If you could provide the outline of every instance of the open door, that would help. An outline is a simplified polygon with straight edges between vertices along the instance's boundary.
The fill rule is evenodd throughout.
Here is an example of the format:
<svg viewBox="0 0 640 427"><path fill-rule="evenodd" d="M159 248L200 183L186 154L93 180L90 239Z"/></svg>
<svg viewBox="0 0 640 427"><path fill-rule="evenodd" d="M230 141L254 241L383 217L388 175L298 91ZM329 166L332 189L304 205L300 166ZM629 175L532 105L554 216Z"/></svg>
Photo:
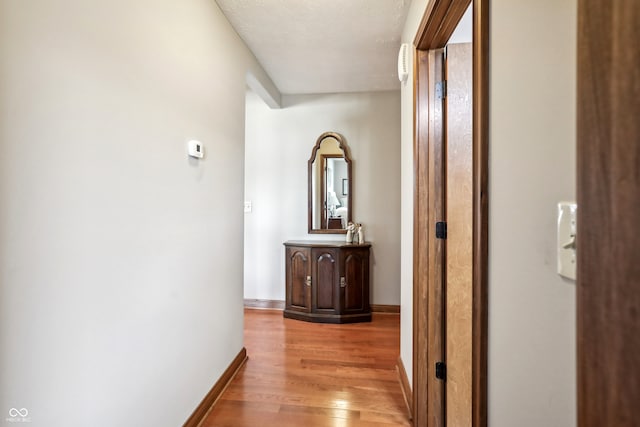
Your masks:
<svg viewBox="0 0 640 427"><path fill-rule="evenodd" d="M416 47L415 92L415 173L414 226L413 419L415 427L483 427L487 425L487 291L488 213L487 193L488 73L488 4L486 0L473 0L473 44L444 48L471 0L432 0L428 5L414 42Z"/></svg>
<svg viewBox="0 0 640 427"><path fill-rule="evenodd" d="M445 67L446 90L445 105L446 177L445 194L447 233L446 245L445 316L446 405L447 426L472 426L472 358L473 244L473 144L472 131L473 127L472 106L473 85L472 78L472 43L467 43L447 44Z"/></svg>
<svg viewBox="0 0 640 427"><path fill-rule="evenodd" d="M423 171L416 178L416 194L414 220L414 230L421 238L414 238L414 281L418 286L414 285L414 385L413 390L414 426L445 427L445 381L446 377L445 358L445 243L445 166L444 67L445 49L436 49L424 52L418 51L419 70L417 89L420 110L429 114L417 129L420 133L416 140L415 161L417 170Z"/></svg>

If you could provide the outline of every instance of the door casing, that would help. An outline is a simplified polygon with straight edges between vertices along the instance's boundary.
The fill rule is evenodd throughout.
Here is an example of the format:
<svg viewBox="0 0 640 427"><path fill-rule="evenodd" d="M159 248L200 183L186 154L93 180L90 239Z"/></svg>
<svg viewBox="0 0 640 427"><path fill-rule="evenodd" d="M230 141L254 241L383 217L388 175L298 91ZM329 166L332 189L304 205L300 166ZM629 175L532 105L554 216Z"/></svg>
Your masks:
<svg viewBox="0 0 640 427"><path fill-rule="evenodd" d="M438 110L429 106L429 93L434 90L432 50L443 49L472 0L432 0L428 4L414 41L416 47L414 77L414 242L413 339L413 426L439 427L446 424L444 411L439 411L442 385L434 376L429 352L433 345L436 351L440 351L437 346L445 338L437 316L443 316L438 311L439 302L433 281L438 279L432 270L440 256L432 238L435 216L429 199L433 200L434 171L431 156L436 149L433 120L438 118ZM488 47L488 22L489 0L473 0L473 215L472 346L472 426L487 427L487 352L488 210Z"/></svg>

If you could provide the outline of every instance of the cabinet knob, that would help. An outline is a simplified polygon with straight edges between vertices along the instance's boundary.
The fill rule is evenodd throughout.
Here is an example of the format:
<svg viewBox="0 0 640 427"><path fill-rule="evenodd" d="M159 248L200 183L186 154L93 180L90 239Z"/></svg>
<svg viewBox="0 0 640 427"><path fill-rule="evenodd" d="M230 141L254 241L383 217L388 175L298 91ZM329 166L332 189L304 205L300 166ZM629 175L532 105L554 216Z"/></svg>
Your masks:
<svg viewBox="0 0 640 427"><path fill-rule="evenodd" d="M310 288L311 284L311 276L307 276L306 279L306 283L305 281L306 286L309 286Z"/></svg>
<svg viewBox="0 0 640 427"><path fill-rule="evenodd" d="M345 277L341 277L340 280L340 286L341 288L345 288L346 286L346 281Z"/></svg>

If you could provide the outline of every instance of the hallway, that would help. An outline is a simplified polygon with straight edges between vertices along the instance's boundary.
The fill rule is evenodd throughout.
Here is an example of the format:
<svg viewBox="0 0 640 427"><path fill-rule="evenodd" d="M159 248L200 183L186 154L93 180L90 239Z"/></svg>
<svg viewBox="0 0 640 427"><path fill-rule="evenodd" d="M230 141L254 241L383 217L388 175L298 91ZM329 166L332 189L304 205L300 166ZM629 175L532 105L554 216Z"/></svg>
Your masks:
<svg viewBox="0 0 640 427"><path fill-rule="evenodd" d="M399 350L399 316L395 314L375 314L371 323L336 325L309 323L283 318L281 311L245 309L245 344L249 359L204 421L202 427L216 427L231 426L238 427L303 426L307 427L354 426L411 426L395 368Z"/></svg>

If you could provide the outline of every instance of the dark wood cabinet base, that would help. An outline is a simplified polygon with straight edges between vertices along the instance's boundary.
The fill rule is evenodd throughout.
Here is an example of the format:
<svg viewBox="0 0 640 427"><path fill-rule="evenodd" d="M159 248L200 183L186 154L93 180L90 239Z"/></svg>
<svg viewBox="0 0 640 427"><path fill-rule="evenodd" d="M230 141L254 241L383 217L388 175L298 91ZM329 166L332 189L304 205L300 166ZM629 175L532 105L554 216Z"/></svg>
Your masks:
<svg viewBox="0 0 640 427"><path fill-rule="evenodd" d="M327 314L303 313L285 310L283 312L283 317L317 323L326 323L339 324L348 323L371 322L373 314L369 313L349 314L345 315Z"/></svg>

